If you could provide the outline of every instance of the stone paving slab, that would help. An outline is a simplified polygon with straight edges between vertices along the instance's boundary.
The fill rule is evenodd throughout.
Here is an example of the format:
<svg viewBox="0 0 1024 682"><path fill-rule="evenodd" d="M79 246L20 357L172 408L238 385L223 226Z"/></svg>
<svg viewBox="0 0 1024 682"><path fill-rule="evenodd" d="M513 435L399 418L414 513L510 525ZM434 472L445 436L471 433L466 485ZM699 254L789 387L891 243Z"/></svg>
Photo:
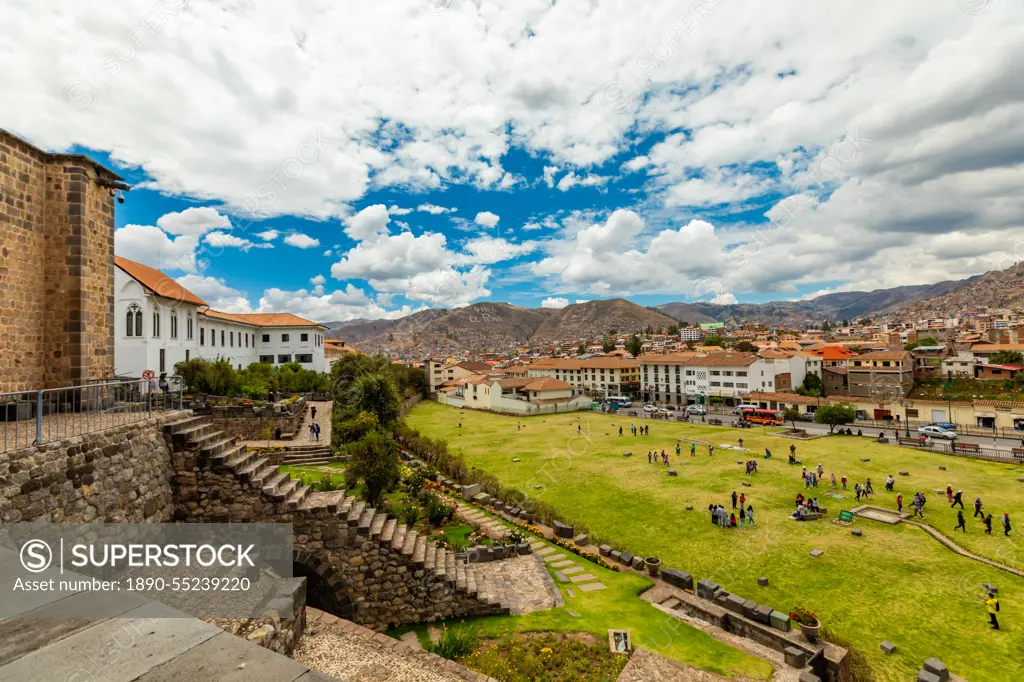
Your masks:
<svg viewBox="0 0 1024 682"><path fill-rule="evenodd" d="M606 587L603 583L597 582L592 582L579 585L578 586L581 591L586 592L596 591L605 589Z"/></svg>
<svg viewBox="0 0 1024 682"><path fill-rule="evenodd" d="M544 555L544 561L549 562L561 561L567 558L565 554L554 554L552 555Z"/></svg>
<svg viewBox="0 0 1024 682"><path fill-rule="evenodd" d="M597 579L594 575L587 573L580 575L574 575L570 577L570 581L574 583L580 583L589 581L593 581Z"/></svg>
<svg viewBox="0 0 1024 682"><path fill-rule="evenodd" d="M583 567L575 566L574 567L565 569L562 572L566 575L571 575L576 574L587 570Z"/></svg>
<svg viewBox="0 0 1024 682"><path fill-rule="evenodd" d="M541 556L546 556L555 553L557 550L551 547L546 547L536 551L535 554Z"/></svg>
<svg viewBox="0 0 1024 682"><path fill-rule="evenodd" d="M574 566L575 562L571 560L561 560L556 562L552 561L550 565L554 568L564 568L570 566Z"/></svg>
<svg viewBox="0 0 1024 682"><path fill-rule="evenodd" d="M216 680L220 682L285 682L295 680L307 672L308 668L284 656L278 655L267 649L249 644L240 638L224 632L138 678L138 682L181 682L187 680Z"/></svg>
<svg viewBox="0 0 1024 682"><path fill-rule="evenodd" d="M148 672L223 632L217 627L186 616L162 604L155 608L147 605L125 613L125 617L106 621L23 656L0 668L0 680L17 680L21 682L50 682L57 680L88 679L92 676L101 675L111 682L132 682ZM131 641L132 645L118 644Z"/></svg>

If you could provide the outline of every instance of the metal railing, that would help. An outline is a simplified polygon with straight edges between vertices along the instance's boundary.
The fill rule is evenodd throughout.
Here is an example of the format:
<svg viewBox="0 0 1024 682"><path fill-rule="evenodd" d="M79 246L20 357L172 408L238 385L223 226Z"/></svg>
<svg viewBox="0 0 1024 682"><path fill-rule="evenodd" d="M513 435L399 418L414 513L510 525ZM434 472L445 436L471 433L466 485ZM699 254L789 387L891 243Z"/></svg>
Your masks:
<svg viewBox="0 0 1024 682"><path fill-rule="evenodd" d="M183 408L183 384L179 377L170 377L162 381L141 379L93 380L83 385L31 391L0 393L0 452L7 452L112 428L146 419L156 411L179 410Z"/></svg>

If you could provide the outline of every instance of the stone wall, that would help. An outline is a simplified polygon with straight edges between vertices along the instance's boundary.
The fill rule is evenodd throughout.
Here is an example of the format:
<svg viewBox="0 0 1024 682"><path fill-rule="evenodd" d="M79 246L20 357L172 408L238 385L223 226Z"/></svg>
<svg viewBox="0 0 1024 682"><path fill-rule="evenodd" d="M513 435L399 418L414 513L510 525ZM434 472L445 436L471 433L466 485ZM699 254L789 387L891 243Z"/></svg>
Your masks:
<svg viewBox="0 0 1024 682"><path fill-rule="evenodd" d="M269 613L263 618L243 619L208 619L212 623L233 634L240 636L257 645L287 656L291 656L297 643L305 631L306 621L306 581L300 578L289 581L280 588L279 593L281 603L289 606L290 610L283 614L273 608L278 599L271 602Z"/></svg>
<svg viewBox="0 0 1024 682"><path fill-rule="evenodd" d="M365 527L360 532L359 519L348 520L336 510L326 506L292 508L239 478L228 466L213 466L196 450L183 450L172 453L174 520L183 522L292 523L294 528L294 547L297 576L306 577L309 603L365 626L381 631L393 625L429 622L461 616L491 615L504 612L500 606L482 601L453 585L453 580L442 579L393 547L391 543L368 535Z"/></svg>
<svg viewBox="0 0 1024 682"><path fill-rule="evenodd" d="M82 155L49 154L0 129L0 287L5 301L0 310L0 392L24 390L71 385L106 375L113 367L114 196L105 184L121 178Z"/></svg>
<svg viewBox="0 0 1024 682"><path fill-rule="evenodd" d="M274 434L280 429L281 433L294 433L297 440L306 436L297 432L302 420L301 416L284 415L268 417L250 415L252 416L211 418L207 421L226 434L248 441L257 441L264 440L263 431L266 427ZM275 434L270 437L276 438Z"/></svg>
<svg viewBox="0 0 1024 682"><path fill-rule="evenodd" d="M141 422L78 437L0 454L0 523L39 521L62 523L84 523L98 521L123 523L170 522L172 514L171 452L162 430L163 425L182 417L182 413L170 412Z"/></svg>

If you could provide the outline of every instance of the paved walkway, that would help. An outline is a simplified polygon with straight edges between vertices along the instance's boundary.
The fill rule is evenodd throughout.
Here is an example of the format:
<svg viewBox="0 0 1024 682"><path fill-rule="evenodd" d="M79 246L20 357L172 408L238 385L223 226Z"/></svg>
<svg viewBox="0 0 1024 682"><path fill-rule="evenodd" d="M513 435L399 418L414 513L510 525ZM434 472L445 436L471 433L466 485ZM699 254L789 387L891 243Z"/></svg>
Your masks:
<svg viewBox="0 0 1024 682"><path fill-rule="evenodd" d="M503 607L508 607L514 616L563 606L564 602L542 559L536 555L531 554L493 562L473 564L472 568L474 572L479 596L486 600L497 598Z"/></svg>
<svg viewBox="0 0 1024 682"><path fill-rule="evenodd" d="M317 444L329 447L331 442L331 418L333 402L309 402L307 406L301 423L295 433L294 440L267 440L242 441L245 445L256 448L271 446L289 446ZM315 421L321 428L320 441L310 441L308 427L311 421L311 407L317 407L317 415Z"/></svg>
<svg viewBox="0 0 1024 682"><path fill-rule="evenodd" d="M294 653L295 660L316 670L342 679L346 682L497 682L486 676L422 650L417 643L396 640L313 608L306 607L306 633L299 641Z"/></svg>
<svg viewBox="0 0 1024 682"><path fill-rule="evenodd" d="M733 682L732 680L710 672L668 659L642 648L636 648L616 682Z"/></svg>

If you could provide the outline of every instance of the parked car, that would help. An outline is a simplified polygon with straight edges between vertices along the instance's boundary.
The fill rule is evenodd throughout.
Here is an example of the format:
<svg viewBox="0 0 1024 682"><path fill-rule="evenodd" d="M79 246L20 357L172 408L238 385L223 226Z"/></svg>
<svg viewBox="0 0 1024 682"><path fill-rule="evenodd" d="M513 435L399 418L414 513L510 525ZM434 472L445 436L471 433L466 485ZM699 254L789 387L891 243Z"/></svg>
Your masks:
<svg viewBox="0 0 1024 682"><path fill-rule="evenodd" d="M956 430L955 424L948 422L933 422L931 425L942 429L954 431Z"/></svg>
<svg viewBox="0 0 1024 682"><path fill-rule="evenodd" d="M958 437L955 430L943 428L933 424L918 427L918 433L933 438L940 438L952 440Z"/></svg>
<svg viewBox="0 0 1024 682"><path fill-rule="evenodd" d="M800 413L797 420L807 422L814 422L814 417L813 413L809 413L805 412L806 413Z"/></svg>
<svg viewBox="0 0 1024 682"><path fill-rule="evenodd" d="M644 412L651 413L657 412L658 408L654 405L649 403L643 406L643 408Z"/></svg>
<svg viewBox="0 0 1024 682"><path fill-rule="evenodd" d="M695 405L687 405L686 412L691 415L706 415L708 412L706 406L702 405Z"/></svg>
<svg viewBox="0 0 1024 682"><path fill-rule="evenodd" d="M672 415L672 411L670 409L664 408L660 408L657 410L657 414L661 416L670 416Z"/></svg>

